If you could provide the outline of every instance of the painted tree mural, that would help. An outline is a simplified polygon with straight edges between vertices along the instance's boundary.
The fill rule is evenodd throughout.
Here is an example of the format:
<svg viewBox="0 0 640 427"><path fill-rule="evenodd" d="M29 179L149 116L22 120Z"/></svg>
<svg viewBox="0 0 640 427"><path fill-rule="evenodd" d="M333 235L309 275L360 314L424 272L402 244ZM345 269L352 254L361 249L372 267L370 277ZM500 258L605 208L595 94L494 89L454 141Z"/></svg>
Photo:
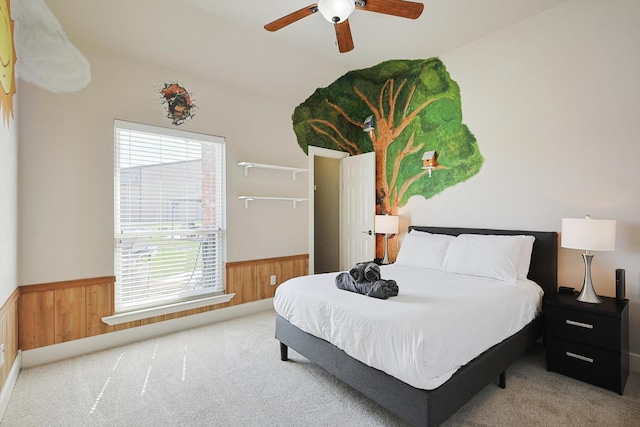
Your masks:
<svg viewBox="0 0 640 427"><path fill-rule="evenodd" d="M437 58L422 60L395 60L384 62L371 68L349 72L327 87L318 89L304 102L295 109L292 118L299 145L306 153L310 145L358 154L372 151L376 152L376 181L377 209L380 214L395 214L413 195L429 198L451 186L467 180L480 171L483 160L474 136L462 122L460 91L456 82L451 79L443 63ZM424 152L437 152L437 164L432 167L423 167ZM373 130L366 131L365 121L373 115Z"/></svg>

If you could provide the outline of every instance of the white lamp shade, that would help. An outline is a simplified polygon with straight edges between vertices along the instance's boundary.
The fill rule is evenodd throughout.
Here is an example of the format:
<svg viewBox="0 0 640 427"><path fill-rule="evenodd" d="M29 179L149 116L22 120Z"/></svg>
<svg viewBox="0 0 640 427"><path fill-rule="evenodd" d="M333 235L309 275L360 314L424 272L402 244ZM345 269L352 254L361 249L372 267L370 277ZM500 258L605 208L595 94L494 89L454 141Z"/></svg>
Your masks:
<svg viewBox="0 0 640 427"><path fill-rule="evenodd" d="M319 0L317 6L319 11L324 18L328 21L335 24L345 21L355 9L355 2L352 0Z"/></svg>
<svg viewBox="0 0 640 427"><path fill-rule="evenodd" d="M374 219L374 225L375 233L380 234L398 234L399 217L391 215L376 215Z"/></svg>
<svg viewBox="0 0 640 427"><path fill-rule="evenodd" d="M561 246L567 248L579 249L589 251L615 251L615 246L616 224L616 220L605 220L585 218L562 218L562 227Z"/></svg>

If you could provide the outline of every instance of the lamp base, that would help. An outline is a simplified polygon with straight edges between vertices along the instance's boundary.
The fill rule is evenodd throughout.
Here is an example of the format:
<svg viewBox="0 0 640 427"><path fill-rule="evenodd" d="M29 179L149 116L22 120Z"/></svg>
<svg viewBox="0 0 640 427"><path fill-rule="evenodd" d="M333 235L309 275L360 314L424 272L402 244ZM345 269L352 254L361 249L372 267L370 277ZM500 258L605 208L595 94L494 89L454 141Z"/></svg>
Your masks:
<svg viewBox="0 0 640 427"><path fill-rule="evenodd" d="M591 277L591 262L594 255L585 253L582 254L585 266L585 273L583 286L581 291L577 298L578 301L587 303L596 304L602 303L602 300L599 298L594 289Z"/></svg>
<svg viewBox="0 0 640 427"><path fill-rule="evenodd" d="M381 264L385 265L391 263L389 262L388 251L388 234L385 233L384 236L384 256L381 262Z"/></svg>

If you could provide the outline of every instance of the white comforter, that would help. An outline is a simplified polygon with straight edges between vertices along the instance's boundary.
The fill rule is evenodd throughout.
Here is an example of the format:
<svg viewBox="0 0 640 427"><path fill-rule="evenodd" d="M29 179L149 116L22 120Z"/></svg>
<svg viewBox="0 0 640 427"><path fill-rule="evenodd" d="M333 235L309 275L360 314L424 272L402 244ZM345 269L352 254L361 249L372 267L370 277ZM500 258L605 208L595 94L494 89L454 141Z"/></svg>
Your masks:
<svg viewBox="0 0 640 427"><path fill-rule="evenodd" d="M337 272L293 278L279 286L274 299L274 306L277 313L301 330L328 341L363 363L383 371L408 384L420 389L435 389L446 381L461 367L489 348L517 332L537 316L541 306L543 291L535 282L520 279L516 284L478 277L447 273L415 267L389 265L381 267L382 279L395 279L399 287L399 295L385 300L376 299L336 288L334 280Z"/></svg>

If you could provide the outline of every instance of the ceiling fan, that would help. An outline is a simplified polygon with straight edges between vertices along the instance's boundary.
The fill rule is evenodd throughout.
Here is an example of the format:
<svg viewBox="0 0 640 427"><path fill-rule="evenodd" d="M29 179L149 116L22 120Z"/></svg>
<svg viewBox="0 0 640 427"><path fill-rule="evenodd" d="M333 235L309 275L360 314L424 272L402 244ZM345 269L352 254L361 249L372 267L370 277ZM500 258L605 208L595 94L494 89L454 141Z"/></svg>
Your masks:
<svg viewBox="0 0 640 427"><path fill-rule="evenodd" d="M354 46L348 19L351 14L355 9L413 19L419 18L424 7L423 3L400 0L319 0L317 4L313 4L282 17L264 26L267 31L276 31L301 19L318 12L328 21L334 24L338 46L341 53L351 51Z"/></svg>

